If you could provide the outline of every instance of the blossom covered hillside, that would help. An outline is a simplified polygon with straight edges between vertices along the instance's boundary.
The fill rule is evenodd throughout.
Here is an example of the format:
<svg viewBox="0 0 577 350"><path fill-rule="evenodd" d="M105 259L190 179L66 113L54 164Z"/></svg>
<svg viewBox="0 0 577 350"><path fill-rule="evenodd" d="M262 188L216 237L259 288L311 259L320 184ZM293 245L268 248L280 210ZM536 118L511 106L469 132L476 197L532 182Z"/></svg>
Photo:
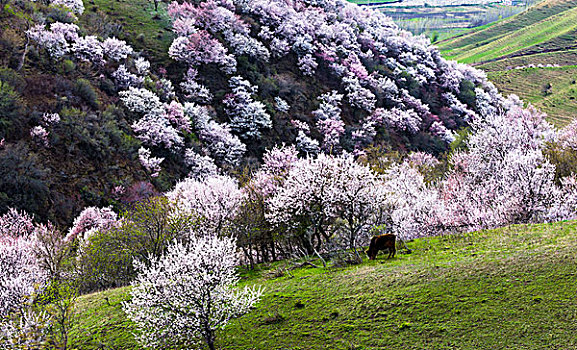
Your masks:
<svg viewBox="0 0 577 350"><path fill-rule="evenodd" d="M95 2L86 4L79 0L2 0L0 22L6 30L1 33L0 113L0 349L133 348L188 348L193 344L213 349L227 340L222 331L266 301L285 292L248 286L238 273L243 267L255 274L265 265L288 266L269 275L274 279L306 266L326 270L327 275L351 265L368 265L363 250L373 235L388 232L397 236L405 254L416 240L437 236L468 237L468 232L519 224L577 220L577 121L557 131L542 113L512 95L505 100L480 70L443 59L425 39L401 30L383 15L340 0L214 0L148 4L152 9L145 21L157 30L170 21L173 34L160 56L142 44L149 40L122 28L143 18L99 12ZM131 297L114 303L115 313L126 321L121 338L132 345L105 344L100 337L107 332L97 320L102 314L77 319L79 295L130 286ZM249 334L259 327L284 322L276 307L274 315L250 326ZM79 321L99 323L79 331ZM364 292L374 293L385 284L376 283ZM519 248L532 243L520 237ZM306 305L299 301L293 307L303 309ZM406 259L400 253L392 263Z"/></svg>
<svg viewBox="0 0 577 350"><path fill-rule="evenodd" d="M230 173L258 165L265 150L280 144L294 144L301 155L349 152L362 156L368 147L379 152L422 150L437 155L447 150L455 131L467 126L484 108L503 109L503 99L481 71L443 59L425 37L416 37L400 29L380 13L341 1L211 1L171 3L161 17L170 16L172 28L164 28L152 11L146 22L175 33L165 58L153 56L155 50L143 48L140 39L123 30L124 20L77 1L19 1L8 1L0 14L3 27L0 77L2 81L0 210L16 207L68 226L83 207L125 204L171 188L176 181L187 176L200 177L221 172ZM19 172L25 166L29 171Z"/></svg>

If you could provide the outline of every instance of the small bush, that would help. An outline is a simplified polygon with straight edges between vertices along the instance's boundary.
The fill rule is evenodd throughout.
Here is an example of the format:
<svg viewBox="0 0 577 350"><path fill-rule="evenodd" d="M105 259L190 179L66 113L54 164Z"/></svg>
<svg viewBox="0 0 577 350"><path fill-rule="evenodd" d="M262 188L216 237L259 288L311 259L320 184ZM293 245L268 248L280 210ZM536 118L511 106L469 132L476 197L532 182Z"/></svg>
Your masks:
<svg viewBox="0 0 577 350"><path fill-rule="evenodd" d="M77 153L92 159L103 160L117 150L123 150L123 133L119 126L114 114L114 110L107 110L99 114L89 113L84 112L77 109L63 109L60 113L61 121L58 127L60 138L58 144L67 148L69 152L75 151Z"/></svg>
<svg viewBox="0 0 577 350"><path fill-rule="evenodd" d="M76 94L80 97L93 108L98 108L99 104L98 100L98 96L91 84L87 79L77 79L75 86L75 90Z"/></svg>
<svg viewBox="0 0 577 350"><path fill-rule="evenodd" d="M40 214L40 219L46 219L46 216L49 211L49 190L48 173L39 163L38 157L33 153L29 149L23 142L12 145L7 145L2 149L0 149L0 212L6 212L8 208L13 207L26 210L28 212Z"/></svg>
<svg viewBox="0 0 577 350"><path fill-rule="evenodd" d="M5 138L10 127L19 128L22 126L17 125L21 109L22 102L19 94L15 91L13 87L0 79L0 139Z"/></svg>
<svg viewBox="0 0 577 350"><path fill-rule="evenodd" d="M0 81L2 81L13 87L14 90L19 93L22 93L26 85L25 79L21 77L19 73L11 69L7 68L0 68Z"/></svg>
<svg viewBox="0 0 577 350"><path fill-rule="evenodd" d="M265 318L263 319L262 323L265 325L270 325L282 323L285 319L286 318L277 311L273 314L271 314Z"/></svg>
<svg viewBox="0 0 577 350"><path fill-rule="evenodd" d="M198 224L191 217L177 214L176 209L165 197L156 197L145 201L134 204L130 210L122 214L123 220L115 227L107 231L98 232L92 236L85 242L80 242L79 252L81 253L77 265L77 274L82 291L86 292L128 285L136 275L133 264L134 259L144 262L148 267L152 258L160 257L176 237L186 242L188 232Z"/></svg>
<svg viewBox="0 0 577 350"><path fill-rule="evenodd" d="M62 69L65 74L69 74L73 72L76 68L76 66L72 60L67 59L62 62Z"/></svg>
<svg viewBox="0 0 577 350"><path fill-rule="evenodd" d="M50 23L58 22L67 23L72 23L76 20L76 16L70 12L70 10L64 7L60 6L51 6L50 11L47 15L47 21Z"/></svg>

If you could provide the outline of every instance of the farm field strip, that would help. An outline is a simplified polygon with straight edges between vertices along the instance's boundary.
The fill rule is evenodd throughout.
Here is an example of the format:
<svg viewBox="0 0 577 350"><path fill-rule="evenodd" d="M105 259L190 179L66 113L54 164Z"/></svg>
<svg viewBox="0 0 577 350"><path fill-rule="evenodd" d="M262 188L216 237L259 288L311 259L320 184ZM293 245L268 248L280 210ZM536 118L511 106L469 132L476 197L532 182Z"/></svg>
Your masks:
<svg viewBox="0 0 577 350"><path fill-rule="evenodd" d="M523 99L526 103L530 103L539 109L548 114L548 120L558 127L561 127L568 124L573 118L577 117L577 83L577 66L567 66L556 68L531 68L516 70L489 72L488 76L505 96L512 93L516 94ZM545 85L551 84L550 92L544 93Z"/></svg>
<svg viewBox="0 0 577 350"><path fill-rule="evenodd" d="M483 27L479 27L472 30L439 43L440 49L447 54L454 55L467 48L473 48L477 46L487 44L512 32L523 29L546 19L552 16L577 7L577 0L545 0L531 7L526 11Z"/></svg>
<svg viewBox="0 0 577 350"><path fill-rule="evenodd" d="M495 58L513 53L525 48L547 41L553 38L567 33L577 28L577 8L575 8L551 17L525 28L503 36L485 45L475 48L468 46L448 55L448 58L458 60L465 63L470 63L489 60Z"/></svg>

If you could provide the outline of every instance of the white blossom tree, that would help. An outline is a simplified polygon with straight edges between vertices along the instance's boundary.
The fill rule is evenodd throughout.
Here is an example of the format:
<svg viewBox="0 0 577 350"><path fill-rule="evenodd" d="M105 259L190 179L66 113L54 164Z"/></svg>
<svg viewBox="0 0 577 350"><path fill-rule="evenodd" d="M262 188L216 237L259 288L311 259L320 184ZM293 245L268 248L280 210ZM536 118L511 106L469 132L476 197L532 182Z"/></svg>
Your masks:
<svg viewBox="0 0 577 350"><path fill-rule="evenodd" d="M46 274L42 269L34 251L36 240L36 226L29 215L24 212L20 212L11 208L6 214L0 216L0 319L15 311L22 309L24 302L40 288L47 278Z"/></svg>
<svg viewBox="0 0 577 350"><path fill-rule="evenodd" d="M232 89L232 93L227 96L223 102L227 108L226 111L230 118L230 123L232 130L238 132L242 138L248 139L253 138L261 138L261 129L268 129L272 127L272 122L267 112L263 103L253 99L253 95L257 94L258 87L252 85L246 80L239 76L231 77L229 84Z"/></svg>
<svg viewBox="0 0 577 350"><path fill-rule="evenodd" d="M185 214L200 217L203 221L204 231L215 235L221 235L225 232L234 216L242 199L242 192L239 187L237 181L227 176L215 176L204 179L186 179L176 184L175 188L165 195L175 203L179 211Z"/></svg>
<svg viewBox="0 0 577 350"><path fill-rule="evenodd" d="M152 266L147 267L142 264L135 263L140 272L131 291L132 299L122 306L130 319L135 323L139 331L138 340L144 347L163 348L172 344L188 344L201 340L212 350L215 349L216 331L225 327L231 319L247 313L262 295L262 290L254 288L233 289L239 279L234 267L238 262L235 238L218 238L214 236L203 236L186 245L176 242L169 247L165 255L153 261Z"/></svg>

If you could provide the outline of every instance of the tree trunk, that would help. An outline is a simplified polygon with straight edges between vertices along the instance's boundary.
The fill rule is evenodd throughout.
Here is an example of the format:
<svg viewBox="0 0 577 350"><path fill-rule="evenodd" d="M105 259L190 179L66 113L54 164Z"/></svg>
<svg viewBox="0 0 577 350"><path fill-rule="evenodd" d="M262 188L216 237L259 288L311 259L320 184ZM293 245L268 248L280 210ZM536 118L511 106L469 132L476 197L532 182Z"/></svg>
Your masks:
<svg viewBox="0 0 577 350"><path fill-rule="evenodd" d="M209 350L215 350L215 346L214 344L215 338L214 331L212 331L208 325L205 325L205 331L204 329L205 336L205 340Z"/></svg>
<svg viewBox="0 0 577 350"><path fill-rule="evenodd" d="M272 262L277 261L276 251L275 247L275 243L271 236L271 243L270 241L271 248L270 246L271 250Z"/></svg>
<svg viewBox="0 0 577 350"><path fill-rule="evenodd" d="M23 67L25 63L27 53L28 53L30 41L30 38L26 30L26 43L22 54L17 67L16 71L19 72ZM30 30L30 24L27 20L27 30Z"/></svg>

